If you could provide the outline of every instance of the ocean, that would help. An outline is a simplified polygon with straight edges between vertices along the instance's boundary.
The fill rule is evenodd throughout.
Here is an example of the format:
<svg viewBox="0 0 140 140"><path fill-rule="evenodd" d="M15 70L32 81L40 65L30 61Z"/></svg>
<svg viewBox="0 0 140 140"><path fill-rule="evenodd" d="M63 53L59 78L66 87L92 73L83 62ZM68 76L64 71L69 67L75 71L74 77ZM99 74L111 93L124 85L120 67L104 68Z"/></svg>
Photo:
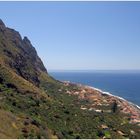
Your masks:
<svg viewBox="0 0 140 140"><path fill-rule="evenodd" d="M140 106L140 71L52 71L48 73L56 79L62 81L68 81L76 83L79 83L97 88L110 93L114 95L119 96L131 102Z"/></svg>

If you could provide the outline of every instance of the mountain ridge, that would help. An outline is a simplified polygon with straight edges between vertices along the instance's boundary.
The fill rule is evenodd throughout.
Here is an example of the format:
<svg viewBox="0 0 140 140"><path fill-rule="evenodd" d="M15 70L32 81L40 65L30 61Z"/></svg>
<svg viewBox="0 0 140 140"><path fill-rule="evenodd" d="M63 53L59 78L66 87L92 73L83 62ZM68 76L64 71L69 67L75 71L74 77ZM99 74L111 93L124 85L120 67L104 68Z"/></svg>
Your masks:
<svg viewBox="0 0 140 140"><path fill-rule="evenodd" d="M34 83L35 84L39 85L39 81L38 76L40 73L40 71L48 73L47 72L47 71L40 58L39 58L35 49L32 45L30 41L27 37L24 37L23 40L18 32L12 29L6 27L2 21L0 23L0 29L2 29L1 36L3 36L2 41L1 39L1 44L4 46L2 52L3 50L4 55L8 58L13 57L11 58L15 60L13 61L4 59L5 63L10 67L13 69L15 69L17 74L18 74L27 80L28 80ZM32 71L28 71L28 73L24 73L29 69L31 69L32 67ZM7 42L3 40L8 40ZM7 49L7 46L11 46L9 47Z"/></svg>

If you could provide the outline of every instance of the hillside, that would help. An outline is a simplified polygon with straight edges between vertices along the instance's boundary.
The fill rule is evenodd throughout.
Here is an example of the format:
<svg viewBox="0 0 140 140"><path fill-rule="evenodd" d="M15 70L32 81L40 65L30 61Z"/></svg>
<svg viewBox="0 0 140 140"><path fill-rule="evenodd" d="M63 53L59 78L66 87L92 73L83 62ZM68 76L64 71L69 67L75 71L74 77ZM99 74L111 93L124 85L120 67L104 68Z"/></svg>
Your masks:
<svg viewBox="0 0 140 140"><path fill-rule="evenodd" d="M37 53L35 49L32 45L30 41L27 37L22 38L18 32L13 29L7 28L1 19L0 22L0 138L140 138L140 110L136 107L127 102L112 96L102 94L101 92L97 91L86 86L79 85L67 82L61 82L56 80L48 74L48 73Z"/></svg>

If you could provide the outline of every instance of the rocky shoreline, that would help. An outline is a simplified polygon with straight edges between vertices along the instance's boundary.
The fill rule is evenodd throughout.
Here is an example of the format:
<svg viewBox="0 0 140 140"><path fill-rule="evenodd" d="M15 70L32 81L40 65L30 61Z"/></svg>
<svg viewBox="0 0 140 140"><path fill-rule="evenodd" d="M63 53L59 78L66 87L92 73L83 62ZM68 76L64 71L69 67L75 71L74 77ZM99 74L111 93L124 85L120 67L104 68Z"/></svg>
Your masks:
<svg viewBox="0 0 140 140"><path fill-rule="evenodd" d="M114 103L116 103L118 108L120 112L128 115L130 117L128 118L130 123L138 124L140 127L140 107L128 101L123 98L113 95L107 92L105 92L99 89L92 87L79 84L68 82L70 81L63 81L64 85L67 86L74 85L78 87L78 90L74 91L67 90L66 93L72 95L77 95L80 100L87 100L91 102L91 106L88 107L82 106L81 107L82 110L89 110L89 111L93 110L100 113L102 112L106 112L110 113L112 111L107 107ZM105 107L105 109L102 109L102 107Z"/></svg>

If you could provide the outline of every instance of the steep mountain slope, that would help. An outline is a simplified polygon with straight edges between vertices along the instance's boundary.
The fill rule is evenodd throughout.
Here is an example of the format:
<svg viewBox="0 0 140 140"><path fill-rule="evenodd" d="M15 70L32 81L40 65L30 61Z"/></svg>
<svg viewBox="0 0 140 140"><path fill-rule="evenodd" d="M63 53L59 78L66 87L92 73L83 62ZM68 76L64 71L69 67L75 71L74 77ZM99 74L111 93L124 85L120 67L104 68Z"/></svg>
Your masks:
<svg viewBox="0 0 140 140"><path fill-rule="evenodd" d="M42 62L38 56L36 51L34 47L31 44L27 37L23 37L25 38L23 40L18 32L12 29L8 28L7 29L2 21L0 21L0 46L0 56L1 54L0 60L4 62L7 66L13 70L20 76L21 76L27 80L38 86L39 86L40 82L41 82L39 78L42 72L48 73L44 66Z"/></svg>
<svg viewBox="0 0 140 140"><path fill-rule="evenodd" d="M68 83L63 83L52 78L48 73L41 60L38 56L36 51L27 37L21 38L20 34L16 31L5 26L1 19L0 21L0 138L140 138L140 128L139 124L130 121L131 112L127 113L122 112L121 110L123 106L122 102L116 99L109 96L104 96L96 91L90 90L86 87L74 84ZM140 111L135 107L133 107L138 116ZM105 101L107 102L105 105ZM100 103L100 105L96 103Z"/></svg>

